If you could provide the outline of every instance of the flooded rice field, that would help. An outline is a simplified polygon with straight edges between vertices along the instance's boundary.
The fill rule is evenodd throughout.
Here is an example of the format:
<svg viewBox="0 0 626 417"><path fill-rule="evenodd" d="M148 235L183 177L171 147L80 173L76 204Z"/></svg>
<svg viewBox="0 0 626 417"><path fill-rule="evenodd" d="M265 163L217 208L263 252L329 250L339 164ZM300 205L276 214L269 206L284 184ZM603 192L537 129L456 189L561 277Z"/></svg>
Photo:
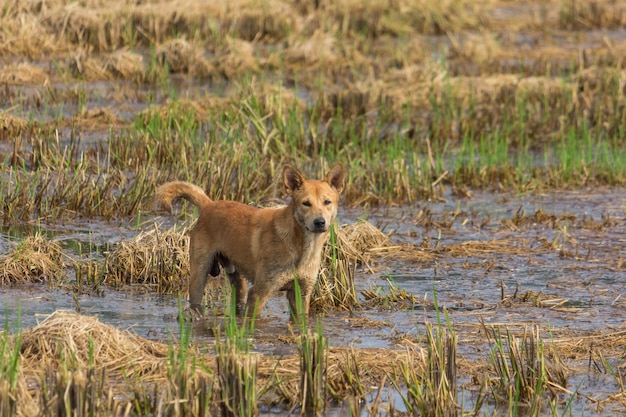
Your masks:
<svg viewBox="0 0 626 417"><path fill-rule="evenodd" d="M0 315L6 329L0 336L0 417L266 415L308 414L375 416L533 416L624 415L626 372L626 60L626 1L617 0L478 0L310 1L254 0L205 1L196 0L25 0L4 3L0 15ZM230 290L221 276L212 280L205 294L209 314L201 318L187 313L188 231L198 213L183 203L172 217L154 208L154 190L166 181L181 180L200 185L212 199L230 199L264 207L283 200L280 171L287 163L316 178L339 161L347 170L336 234L325 249L319 283L311 307L315 318L307 323L290 322L284 295L274 296L254 324L230 318Z"/></svg>
<svg viewBox="0 0 626 417"><path fill-rule="evenodd" d="M435 323L444 310L458 336L457 359L461 398L467 408L474 403L479 380L491 358L493 343L486 334L487 329L502 328L519 335L534 328L567 376L565 392L572 396L573 415L609 415L624 405L620 392L621 374L626 367L624 347L626 336L626 271L623 259L626 252L626 190L591 188L574 192L553 192L530 196L479 192L470 198L447 195L435 201L372 209L341 209L339 221L344 225L366 219L392 237L386 246L371 249L370 262L358 268L354 277L360 304L351 311L329 310L317 314L331 347L401 350L407 346L424 346L425 322ZM103 323L129 331L147 339L166 343L180 337L178 320L180 298L170 294L158 295L140 286L121 289L102 289L100 294L80 294L66 286L55 288L35 283L0 287L0 302L7 323L25 328L35 325L57 310L73 310L86 315L95 315ZM42 227L42 232L71 250L88 247L92 256L100 256L109 246L138 234L137 225L99 223L78 228L68 225L51 228ZM296 353L287 304L282 294L272 299L256 323L252 351L268 355L291 355ZM215 320L193 322L193 341L201 346L213 346ZM396 410L405 409L400 396L388 387L383 392ZM5 249L16 236L14 231L5 231L0 242ZM170 228L175 221L162 215L150 219ZM266 415L284 415L285 409L265 408ZM342 415L347 409L334 405L328 415ZM374 399L370 396L360 415L364 415ZM223 322L223 310L216 315L217 324ZM486 404L483 412L495 406Z"/></svg>

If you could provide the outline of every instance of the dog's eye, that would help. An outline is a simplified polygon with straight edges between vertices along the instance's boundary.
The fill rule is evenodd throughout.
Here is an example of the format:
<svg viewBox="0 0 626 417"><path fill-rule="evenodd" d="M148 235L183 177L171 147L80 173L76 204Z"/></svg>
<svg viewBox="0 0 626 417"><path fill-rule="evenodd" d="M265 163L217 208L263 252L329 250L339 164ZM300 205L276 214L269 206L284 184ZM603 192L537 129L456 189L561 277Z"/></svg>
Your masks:
<svg viewBox="0 0 626 417"><path fill-rule="evenodd" d="M307 207L311 207L311 203L308 201L304 201L302 204Z"/></svg>
<svg viewBox="0 0 626 417"><path fill-rule="evenodd" d="M325 200L324 202L324 206L325 204L326 206L331 204L332 202L329 200Z"/></svg>

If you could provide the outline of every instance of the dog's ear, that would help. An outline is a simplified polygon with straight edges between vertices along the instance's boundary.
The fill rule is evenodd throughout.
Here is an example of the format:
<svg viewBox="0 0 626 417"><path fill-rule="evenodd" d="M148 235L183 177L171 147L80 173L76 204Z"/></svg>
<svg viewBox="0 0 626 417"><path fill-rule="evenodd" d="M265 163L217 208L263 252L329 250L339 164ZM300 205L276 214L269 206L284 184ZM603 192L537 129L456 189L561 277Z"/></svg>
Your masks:
<svg viewBox="0 0 626 417"><path fill-rule="evenodd" d="M286 191L290 195L297 190L301 188L305 180L304 176L297 170L288 165L286 165L283 170L283 179Z"/></svg>
<svg viewBox="0 0 626 417"><path fill-rule="evenodd" d="M344 187L344 182L345 174L343 165L341 163L337 163L327 174L325 180L328 183L339 193L341 193Z"/></svg>

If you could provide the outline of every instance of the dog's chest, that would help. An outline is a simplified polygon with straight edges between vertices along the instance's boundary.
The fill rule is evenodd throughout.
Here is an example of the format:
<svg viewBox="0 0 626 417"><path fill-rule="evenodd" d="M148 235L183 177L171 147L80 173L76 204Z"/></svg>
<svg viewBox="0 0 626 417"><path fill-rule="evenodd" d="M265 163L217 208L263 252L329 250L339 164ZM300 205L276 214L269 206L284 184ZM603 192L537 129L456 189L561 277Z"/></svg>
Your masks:
<svg viewBox="0 0 626 417"><path fill-rule="evenodd" d="M307 276L309 277L316 278L318 272L319 272L321 260L323 245L326 237L322 235L307 236L304 242L301 255L296 265L297 275L303 277Z"/></svg>

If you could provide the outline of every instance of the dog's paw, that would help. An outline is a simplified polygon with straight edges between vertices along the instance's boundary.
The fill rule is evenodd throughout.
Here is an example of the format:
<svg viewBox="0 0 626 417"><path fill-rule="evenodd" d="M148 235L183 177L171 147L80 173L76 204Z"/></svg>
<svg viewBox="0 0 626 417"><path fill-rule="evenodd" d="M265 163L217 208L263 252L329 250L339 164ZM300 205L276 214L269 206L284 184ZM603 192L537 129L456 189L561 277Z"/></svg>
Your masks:
<svg viewBox="0 0 626 417"><path fill-rule="evenodd" d="M182 310L177 316L177 320L187 322L197 322L202 320L205 318L204 309L201 307L190 307Z"/></svg>

